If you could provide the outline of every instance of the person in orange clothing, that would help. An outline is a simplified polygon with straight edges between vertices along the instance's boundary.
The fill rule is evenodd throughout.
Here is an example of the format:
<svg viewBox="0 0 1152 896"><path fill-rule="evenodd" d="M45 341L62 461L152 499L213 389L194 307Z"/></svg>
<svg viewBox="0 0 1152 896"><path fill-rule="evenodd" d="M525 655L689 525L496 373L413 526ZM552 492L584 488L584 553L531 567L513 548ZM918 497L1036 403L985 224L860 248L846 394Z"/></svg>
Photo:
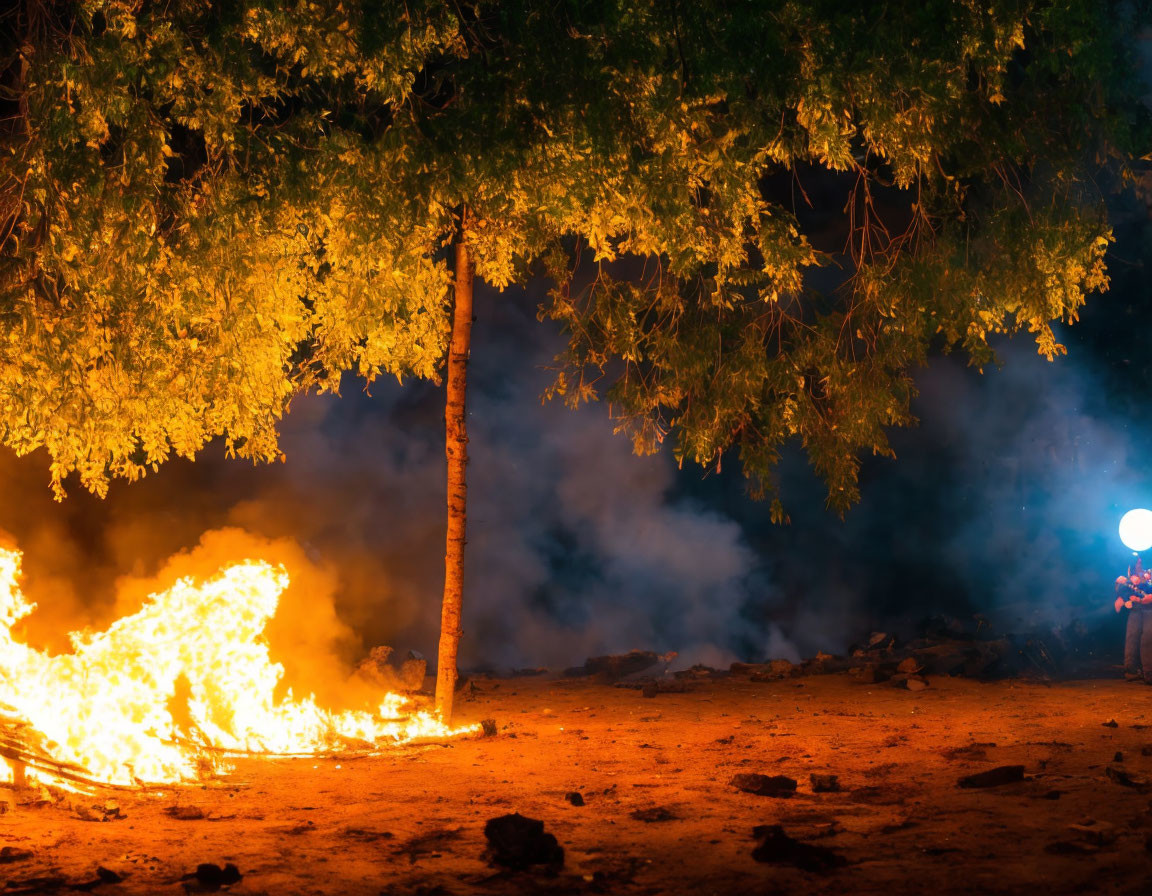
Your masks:
<svg viewBox="0 0 1152 896"><path fill-rule="evenodd" d="M1142 680L1152 685L1152 573L1143 570L1141 558L1137 557L1136 563L1129 567L1128 574L1117 578L1115 585L1116 598L1113 604L1117 613L1126 607L1129 611L1126 630L1124 654L1124 672L1126 680Z"/></svg>

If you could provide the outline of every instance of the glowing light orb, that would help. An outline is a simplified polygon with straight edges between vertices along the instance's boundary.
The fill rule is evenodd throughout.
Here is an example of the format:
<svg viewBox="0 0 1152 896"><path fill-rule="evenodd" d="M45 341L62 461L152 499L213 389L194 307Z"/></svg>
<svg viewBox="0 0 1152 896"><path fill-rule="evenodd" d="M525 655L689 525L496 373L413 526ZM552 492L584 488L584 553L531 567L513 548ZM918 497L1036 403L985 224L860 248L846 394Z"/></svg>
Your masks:
<svg viewBox="0 0 1152 896"><path fill-rule="evenodd" d="M1152 546L1152 511L1142 508L1129 511L1122 518L1119 525L1119 535L1123 543L1130 549L1134 551L1144 551Z"/></svg>

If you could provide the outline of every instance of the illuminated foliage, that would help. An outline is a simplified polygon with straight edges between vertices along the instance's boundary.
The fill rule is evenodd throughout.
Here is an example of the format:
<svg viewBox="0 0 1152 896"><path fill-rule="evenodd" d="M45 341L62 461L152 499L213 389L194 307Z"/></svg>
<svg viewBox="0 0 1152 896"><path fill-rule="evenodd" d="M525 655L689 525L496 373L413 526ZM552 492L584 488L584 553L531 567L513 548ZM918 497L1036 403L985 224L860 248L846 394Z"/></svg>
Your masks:
<svg viewBox="0 0 1152 896"><path fill-rule="evenodd" d="M814 0L477 2L148 4L91 0L52 7L29 3L8 19L5 126L0 185L0 441L22 453L46 446L56 488L71 471L100 493L111 476L136 477L173 454L190 456L219 434L237 455L277 458L276 425L293 395L310 388L335 389L342 373L436 376L447 344L448 254L464 206L477 275L500 288L546 269L557 285L542 313L562 322L571 338L553 390L573 403L604 394L641 451L673 436L678 456L713 465L734 448L755 485L768 490L781 445L798 438L841 509L854 499L860 452L889 452L885 428L910 422L911 371L935 349L964 348L978 365L990 361L989 336L1025 329L1048 357L1059 352L1051 322L1074 319L1087 294L1106 287L1104 254L1111 237L1097 180L1120 182L1147 133L1126 39L1136 29L1130 4L1073 0L910 0L879 5ZM803 189L815 183L840 192L832 225L810 212Z"/></svg>

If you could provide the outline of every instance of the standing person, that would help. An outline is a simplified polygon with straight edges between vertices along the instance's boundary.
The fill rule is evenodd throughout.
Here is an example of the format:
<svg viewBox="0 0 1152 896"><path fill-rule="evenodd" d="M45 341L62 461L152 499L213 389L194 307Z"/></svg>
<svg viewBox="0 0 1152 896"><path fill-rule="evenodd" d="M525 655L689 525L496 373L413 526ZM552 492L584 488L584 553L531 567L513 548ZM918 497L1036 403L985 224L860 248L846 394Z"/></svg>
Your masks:
<svg viewBox="0 0 1152 896"><path fill-rule="evenodd" d="M1116 597L1114 605L1117 613L1126 607L1129 611L1126 630L1124 654L1124 673L1127 680L1143 679L1145 683L1152 684L1152 572L1144 572L1141 558L1137 557L1135 564L1129 567L1127 575L1118 577L1115 585Z"/></svg>

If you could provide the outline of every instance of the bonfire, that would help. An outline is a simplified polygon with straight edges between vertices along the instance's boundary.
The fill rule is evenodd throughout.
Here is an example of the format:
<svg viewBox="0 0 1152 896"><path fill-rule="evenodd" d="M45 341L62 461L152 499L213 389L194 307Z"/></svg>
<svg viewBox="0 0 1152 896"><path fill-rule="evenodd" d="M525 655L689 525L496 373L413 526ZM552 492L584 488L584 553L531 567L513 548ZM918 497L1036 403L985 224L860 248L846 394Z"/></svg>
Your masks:
<svg viewBox="0 0 1152 896"><path fill-rule="evenodd" d="M35 609L20 589L21 552L0 549L0 758L0 780L21 776L65 786L94 783L129 786L197 781L228 772L230 755L311 755L376 751L388 745L464 733L472 728L447 726L435 714L414 708L409 696L385 692L372 710L331 711L320 706L312 695L298 697L280 686L285 668L273 660L264 633L290 580L285 568L249 559L226 567L205 581L182 578L166 590L149 595L141 610L96 633L72 633L70 653L53 656L19 642L12 629Z"/></svg>

